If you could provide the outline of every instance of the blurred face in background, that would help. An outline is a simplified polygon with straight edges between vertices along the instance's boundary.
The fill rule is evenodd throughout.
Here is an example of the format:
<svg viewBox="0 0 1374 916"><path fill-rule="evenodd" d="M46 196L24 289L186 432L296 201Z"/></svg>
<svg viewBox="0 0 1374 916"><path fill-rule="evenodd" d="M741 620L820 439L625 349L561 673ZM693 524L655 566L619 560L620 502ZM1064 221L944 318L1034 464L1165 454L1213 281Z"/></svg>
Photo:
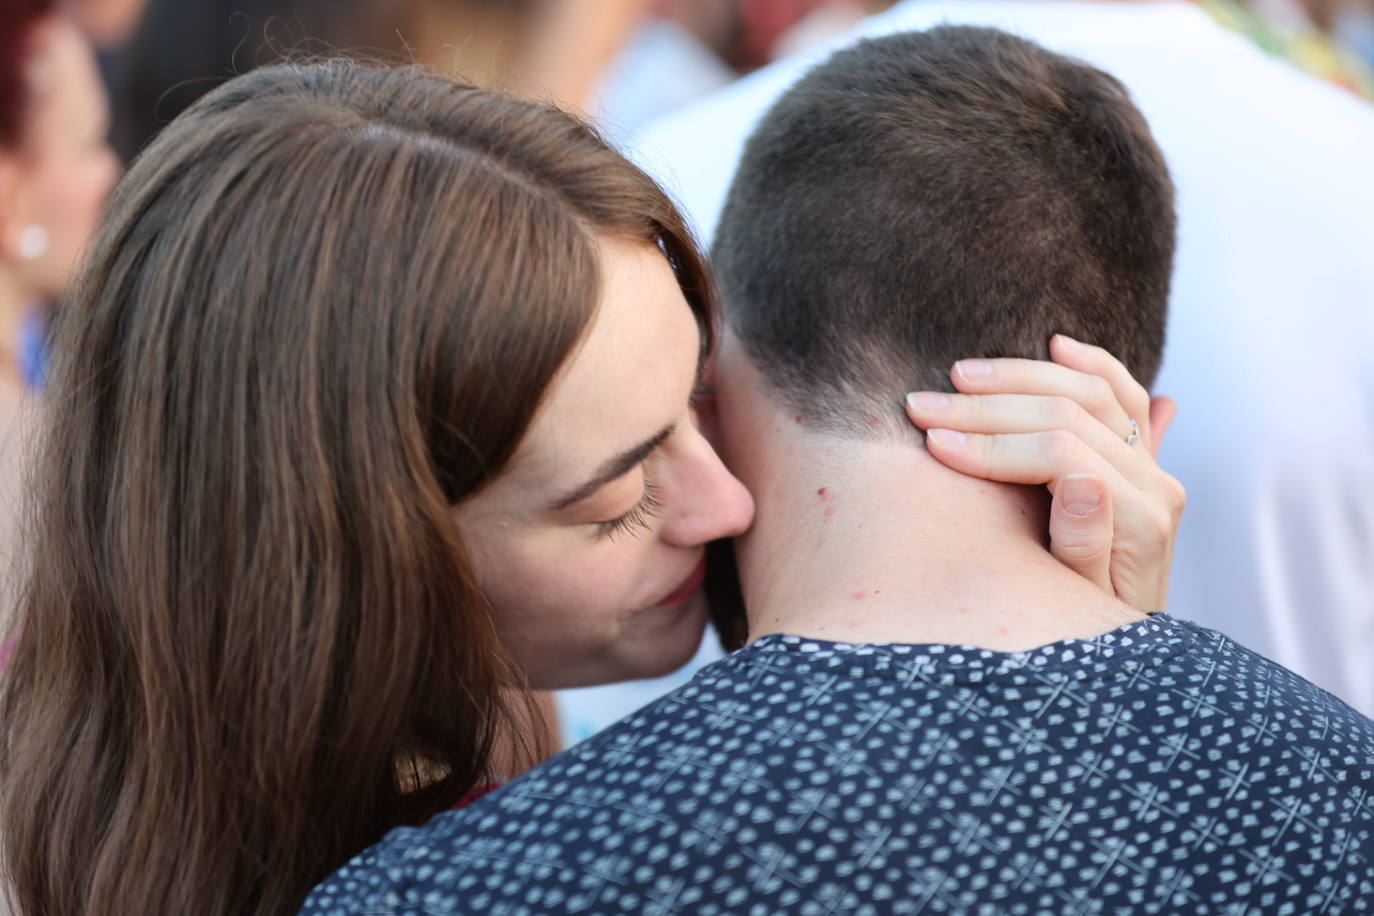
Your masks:
<svg viewBox="0 0 1374 916"><path fill-rule="evenodd" d="M106 141L109 125L108 107L91 48L79 31L64 16L47 19L35 27L25 72L30 90L19 145L0 151L0 194L0 258L14 288L27 299L49 300L61 295L77 266L83 247L94 229L103 204L119 173L117 160Z"/></svg>

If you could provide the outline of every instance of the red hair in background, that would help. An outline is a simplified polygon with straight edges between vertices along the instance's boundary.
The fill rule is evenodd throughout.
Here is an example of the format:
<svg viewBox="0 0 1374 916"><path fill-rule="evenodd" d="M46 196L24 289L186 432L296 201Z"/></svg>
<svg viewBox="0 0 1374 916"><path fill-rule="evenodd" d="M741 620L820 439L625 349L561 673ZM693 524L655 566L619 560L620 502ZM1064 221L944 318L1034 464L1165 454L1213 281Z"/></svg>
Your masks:
<svg viewBox="0 0 1374 916"><path fill-rule="evenodd" d="M28 55L28 45L34 25L55 11L55 0L0 0L0 147L15 146L18 142L24 115L24 107L28 90L25 77L25 65Z"/></svg>

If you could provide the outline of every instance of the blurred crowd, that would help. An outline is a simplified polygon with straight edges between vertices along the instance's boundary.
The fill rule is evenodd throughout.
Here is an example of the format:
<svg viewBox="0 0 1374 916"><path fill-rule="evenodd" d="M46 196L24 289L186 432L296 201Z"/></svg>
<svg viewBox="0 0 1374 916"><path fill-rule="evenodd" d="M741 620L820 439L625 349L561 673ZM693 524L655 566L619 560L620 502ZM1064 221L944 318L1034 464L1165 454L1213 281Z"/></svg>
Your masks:
<svg viewBox="0 0 1374 916"><path fill-rule="evenodd" d="M547 96L597 117L609 131L623 133L763 65L848 31L860 20L891 5L891 0L411 0L401 3L372 0L209 0L192 4L163 0L70 0L69 17L96 50L103 79L114 106L112 141L126 161L164 124L203 92L229 76L286 56L343 50L363 51L385 59L414 60L458 74L481 85L498 85ZM1214 17L1300 66L1365 95L1374 94L1374 4L1364 0L1202 0Z"/></svg>

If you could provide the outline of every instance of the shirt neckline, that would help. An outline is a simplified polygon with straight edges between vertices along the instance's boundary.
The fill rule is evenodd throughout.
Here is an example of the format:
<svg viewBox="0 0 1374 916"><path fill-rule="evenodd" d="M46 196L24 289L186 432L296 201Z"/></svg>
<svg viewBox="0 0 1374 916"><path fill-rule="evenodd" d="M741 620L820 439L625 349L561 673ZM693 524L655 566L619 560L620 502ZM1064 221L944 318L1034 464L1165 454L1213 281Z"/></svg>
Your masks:
<svg viewBox="0 0 1374 916"><path fill-rule="evenodd" d="M1144 668L1156 667L1178 653L1189 651L1199 636L1198 628L1160 612L1089 638L1069 638L1021 652L1003 652L968 645L836 642L790 634L768 634L731 656L744 664L759 663L765 666L800 665L822 670L839 669L853 676L880 676L942 684L975 684L991 680L1038 681L1069 678L1128 676Z"/></svg>

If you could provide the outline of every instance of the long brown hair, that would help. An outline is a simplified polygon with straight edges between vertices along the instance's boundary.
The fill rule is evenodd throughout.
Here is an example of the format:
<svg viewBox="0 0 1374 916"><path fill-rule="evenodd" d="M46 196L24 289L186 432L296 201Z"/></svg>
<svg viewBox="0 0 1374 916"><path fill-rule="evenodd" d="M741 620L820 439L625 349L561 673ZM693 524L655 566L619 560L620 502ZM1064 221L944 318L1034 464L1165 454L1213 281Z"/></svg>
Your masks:
<svg viewBox="0 0 1374 916"><path fill-rule="evenodd" d="M500 689L522 679L497 641L450 510L494 477L513 454L552 379L584 335L600 295L595 236L614 235L662 245L700 316L710 308L703 264L677 212L659 189L579 121L553 108L467 87L414 69L389 70L339 61L265 68L225 84L179 117L133 166L116 191L73 304L61 321L18 644L0 694L3 858L19 911L46 916L119 913L293 913L312 885L394 825L423 821L483 780L495 733L513 718Z"/></svg>

